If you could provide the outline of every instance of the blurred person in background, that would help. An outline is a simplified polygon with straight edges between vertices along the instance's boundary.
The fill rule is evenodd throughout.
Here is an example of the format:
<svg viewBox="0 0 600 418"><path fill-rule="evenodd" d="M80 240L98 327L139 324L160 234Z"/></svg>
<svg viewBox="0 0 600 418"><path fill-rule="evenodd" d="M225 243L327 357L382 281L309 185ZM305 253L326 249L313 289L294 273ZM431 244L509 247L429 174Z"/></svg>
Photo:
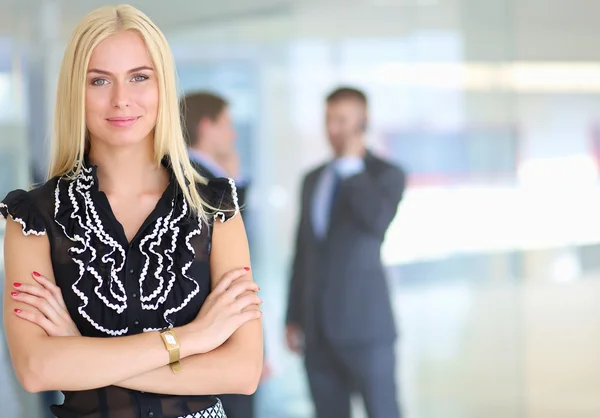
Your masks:
<svg viewBox="0 0 600 418"><path fill-rule="evenodd" d="M65 403L51 407L53 414L59 418L107 417L193 418L226 417L217 393L254 393L262 370L262 325L257 283L252 280L249 250L234 183L224 177L208 180L196 173L189 160L181 128L173 59L165 37L146 15L128 5L99 8L82 19L69 40L60 70L57 94L50 180L32 191L14 190L0 203L0 212L7 220L5 240L5 281L4 324L12 362L20 382L27 391L63 390Z"/></svg>
<svg viewBox="0 0 600 418"><path fill-rule="evenodd" d="M180 102L180 107L184 122L184 135L188 148L188 153L195 169L206 178L226 177L235 180L240 206L244 208L247 186L247 182L241 175L241 164L239 154L235 146L236 134L228 104L224 98L209 92L197 92L186 95Z"/></svg>
<svg viewBox="0 0 600 418"><path fill-rule="evenodd" d="M369 418L399 418L401 414L397 398L395 347L396 328L380 251L386 231L395 215L405 187L405 175L401 169L373 155L365 146L365 134L368 116L366 95L357 89L345 87L331 92L326 100L326 128L334 159L308 173L303 179L300 214L288 301L286 321L286 338L289 349L297 353L304 353L304 361L312 397L318 418L349 418L351 411L351 394L356 391L362 395Z"/></svg>
<svg viewBox="0 0 600 418"><path fill-rule="evenodd" d="M187 143L189 156L195 169L206 178L228 177L234 180L237 187L238 198L242 214L245 206L248 181L241 176L240 157L235 145L236 139L236 134L228 103L223 97L210 92L196 92L185 95L180 103L180 107L184 123L184 137ZM254 414L254 395L227 394L219 395L228 418L252 418ZM264 360L261 381L267 379L271 373L269 362Z"/></svg>

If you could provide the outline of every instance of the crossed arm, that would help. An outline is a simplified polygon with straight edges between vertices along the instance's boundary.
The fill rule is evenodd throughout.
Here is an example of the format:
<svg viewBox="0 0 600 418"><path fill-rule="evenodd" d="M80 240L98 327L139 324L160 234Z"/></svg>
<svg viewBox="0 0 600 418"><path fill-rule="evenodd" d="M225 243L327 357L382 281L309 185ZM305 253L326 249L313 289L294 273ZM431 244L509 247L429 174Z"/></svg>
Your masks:
<svg viewBox="0 0 600 418"><path fill-rule="evenodd" d="M54 283L49 242L47 236L23 236L19 223L9 220L6 227L5 244L5 277L4 324L12 361L18 378L26 390L33 392L49 390L86 390L112 385L156 393L175 394L254 393L258 384L262 366L262 326L260 320L250 320L238 328L228 340L217 348L204 354L194 354L189 350L196 336L185 327L175 328L181 343L181 354L184 371L174 375L168 366L168 355L157 331L133 336L111 338L65 337L51 337L39 326L16 315L15 309L31 311L31 307L17 302L10 296L15 282L40 286L32 277L33 270L42 272ZM227 272L240 267L251 265L245 231L240 215L224 223L216 222L214 226L211 256L212 289ZM249 272L241 280L253 280ZM102 357L102 361L88 361ZM256 306L248 309L260 309Z"/></svg>

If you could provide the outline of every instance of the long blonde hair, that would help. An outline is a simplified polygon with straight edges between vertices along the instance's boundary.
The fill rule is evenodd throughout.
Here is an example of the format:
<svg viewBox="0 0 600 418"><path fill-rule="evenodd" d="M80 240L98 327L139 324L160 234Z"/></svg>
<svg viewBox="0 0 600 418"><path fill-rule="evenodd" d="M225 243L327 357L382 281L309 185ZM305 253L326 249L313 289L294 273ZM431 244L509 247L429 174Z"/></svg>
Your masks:
<svg viewBox="0 0 600 418"><path fill-rule="evenodd" d="M105 39L120 32L130 30L140 35L146 44L158 80L159 100L158 114L154 134L154 154L158 165L166 155L169 159L176 179L191 209L203 219L207 220L205 208L212 208L201 197L196 187L196 183L206 184L207 180L195 171L190 162L182 132L180 112L177 94L174 61L171 51L163 34L153 22L144 14L130 5L106 6L95 10L83 18L73 32L67 46L60 69L56 101L52 145L52 155L48 177L78 175L83 165L86 149L85 98L86 75L91 55L96 46Z"/></svg>

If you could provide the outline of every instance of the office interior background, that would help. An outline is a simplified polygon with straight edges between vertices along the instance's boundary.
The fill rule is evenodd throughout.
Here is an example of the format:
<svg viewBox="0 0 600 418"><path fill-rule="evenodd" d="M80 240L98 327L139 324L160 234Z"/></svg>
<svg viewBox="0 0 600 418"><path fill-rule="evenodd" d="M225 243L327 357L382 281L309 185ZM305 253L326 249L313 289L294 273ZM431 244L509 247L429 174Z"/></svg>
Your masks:
<svg viewBox="0 0 600 418"><path fill-rule="evenodd" d="M371 148L408 170L410 184L382 248L401 337L398 342L400 397L409 418L588 418L600 416L600 191L597 180L600 151L600 2L577 0L251 0L192 1L172 0L167 2L132 1L163 29L175 54L181 92L209 88L230 100L245 174L252 179L247 219L251 236L254 274L262 289L268 359L275 374L258 389L257 416L264 418L311 418L312 409L301 359L285 350L283 320L302 173L329 157L324 128L324 96L341 83L366 90L371 103L368 135ZM57 75L66 40L78 20L87 12L108 2L96 0L0 0L0 196L17 187L26 188L46 170ZM15 381L4 341L0 335L0 416L10 418L41 418L38 395L24 393ZM357 417L363 417L356 399Z"/></svg>

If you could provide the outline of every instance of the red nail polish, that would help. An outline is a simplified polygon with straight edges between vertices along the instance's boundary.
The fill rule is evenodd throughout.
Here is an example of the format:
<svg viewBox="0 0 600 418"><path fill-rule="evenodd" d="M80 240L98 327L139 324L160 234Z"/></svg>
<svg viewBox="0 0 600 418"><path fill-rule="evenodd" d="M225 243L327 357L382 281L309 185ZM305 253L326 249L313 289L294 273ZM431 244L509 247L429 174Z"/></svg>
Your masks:
<svg viewBox="0 0 600 418"><path fill-rule="evenodd" d="M14 312L18 314L22 312L22 310L17 308L18 309L14 309Z"/></svg>
<svg viewBox="0 0 600 418"><path fill-rule="evenodd" d="M35 271L34 270L33 275L36 277L40 277L41 276L40 273L39 273Z"/></svg>
<svg viewBox="0 0 600 418"><path fill-rule="evenodd" d="M250 267L244 267L245 270L248 271L250 270Z"/></svg>
<svg viewBox="0 0 600 418"><path fill-rule="evenodd" d="M19 293L17 292L11 292L11 296L15 297L18 296Z"/></svg>
<svg viewBox="0 0 600 418"><path fill-rule="evenodd" d="M19 287L23 284L16 282L14 284L13 282L14 287Z"/></svg>

